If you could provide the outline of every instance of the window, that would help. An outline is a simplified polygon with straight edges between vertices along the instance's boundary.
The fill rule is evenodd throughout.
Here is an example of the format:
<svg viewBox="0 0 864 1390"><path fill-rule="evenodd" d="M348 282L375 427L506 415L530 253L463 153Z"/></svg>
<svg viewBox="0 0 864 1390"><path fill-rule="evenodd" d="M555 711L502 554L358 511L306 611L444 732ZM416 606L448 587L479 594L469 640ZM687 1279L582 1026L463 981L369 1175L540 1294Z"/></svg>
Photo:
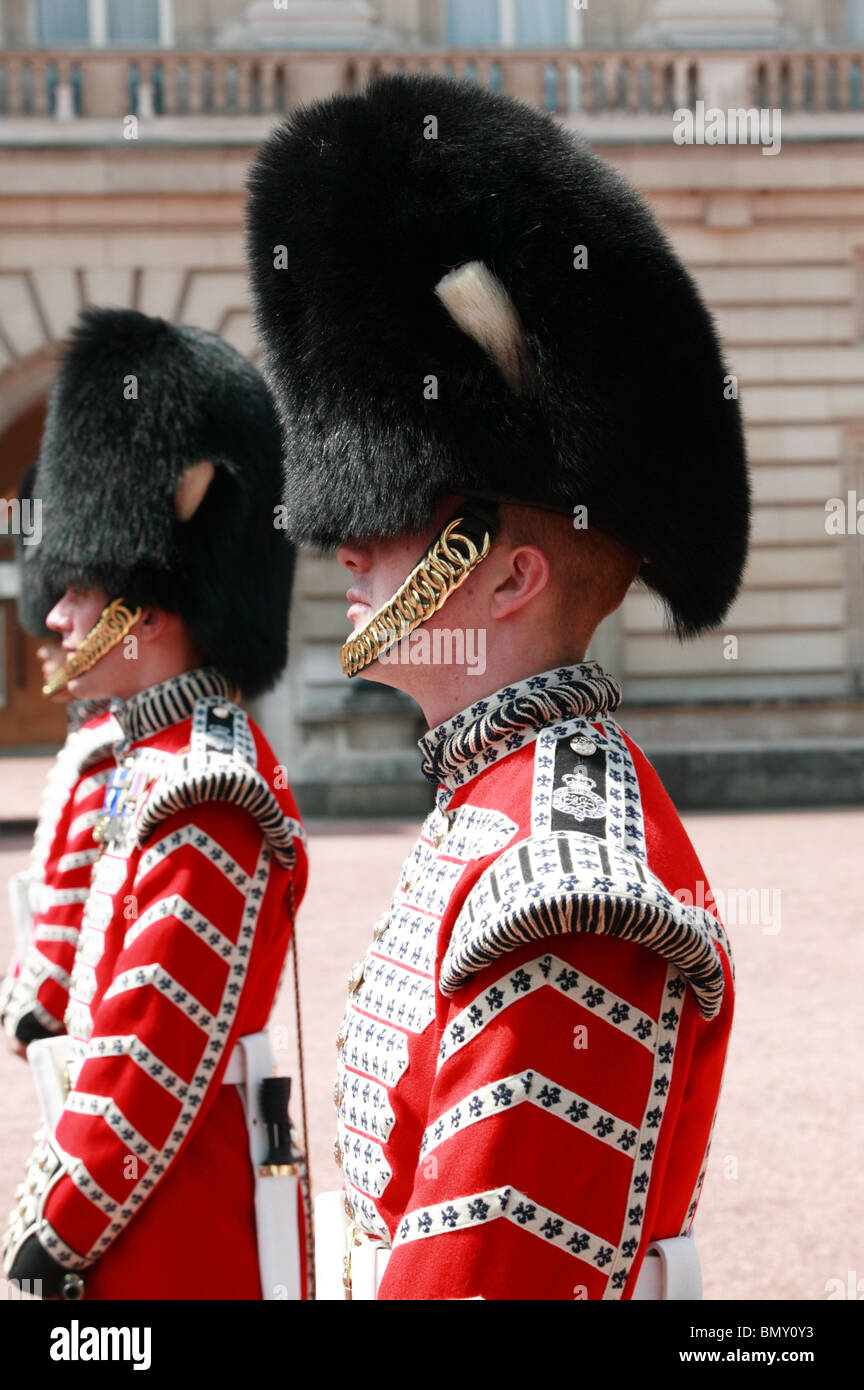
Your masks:
<svg viewBox="0 0 864 1390"><path fill-rule="evenodd" d="M89 8L88 0L37 0L36 13L36 25L38 42L42 44L88 44L90 39Z"/></svg>
<svg viewBox="0 0 864 1390"><path fill-rule="evenodd" d="M566 0L515 0L515 42L520 45L557 46L566 44L568 40Z"/></svg>
<svg viewBox="0 0 864 1390"><path fill-rule="evenodd" d="M499 0L448 0L447 15L447 41L454 46L473 46L496 45L501 42L499 7Z"/></svg>
<svg viewBox="0 0 864 1390"><path fill-rule="evenodd" d="M447 0L447 41L454 46L470 47L497 46L532 46L551 47L574 46L581 44L582 20L581 7L572 0Z"/></svg>
<svg viewBox="0 0 864 1390"><path fill-rule="evenodd" d="M109 44L125 45L146 44L157 45L160 37L159 26L159 0L108 0L107 11L107 40Z"/></svg>
<svg viewBox="0 0 864 1390"><path fill-rule="evenodd" d="M173 0L32 0L33 28L36 42L43 45L85 45L100 48L110 44L120 47L169 45L173 43Z"/></svg>

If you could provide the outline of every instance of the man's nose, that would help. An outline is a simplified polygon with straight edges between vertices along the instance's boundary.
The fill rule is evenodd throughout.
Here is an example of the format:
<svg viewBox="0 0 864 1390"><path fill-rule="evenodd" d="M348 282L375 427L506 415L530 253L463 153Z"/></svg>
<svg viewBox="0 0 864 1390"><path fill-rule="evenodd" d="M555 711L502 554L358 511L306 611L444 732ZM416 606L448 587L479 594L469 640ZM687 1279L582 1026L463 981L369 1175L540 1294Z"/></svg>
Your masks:
<svg viewBox="0 0 864 1390"><path fill-rule="evenodd" d="M363 573L369 569L371 562L371 555L368 547L350 543L338 547L336 554L339 563L352 572Z"/></svg>
<svg viewBox="0 0 864 1390"><path fill-rule="evenodd" d="M50 630L62 634L71 630L72 624L71 616L66 608L64 595L52 608L45 619L45 626Z"/></svg>

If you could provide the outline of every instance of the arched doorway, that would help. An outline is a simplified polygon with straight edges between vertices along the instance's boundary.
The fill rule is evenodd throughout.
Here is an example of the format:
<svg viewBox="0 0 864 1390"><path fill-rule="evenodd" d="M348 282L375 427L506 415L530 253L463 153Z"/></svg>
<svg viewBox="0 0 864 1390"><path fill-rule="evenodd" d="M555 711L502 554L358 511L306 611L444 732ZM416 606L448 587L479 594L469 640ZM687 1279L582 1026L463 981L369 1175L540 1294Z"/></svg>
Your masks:
<svg viewBox="0 0 864 1390"><path fill-rule="evenodd" d="M59 746L65 737L66 720L63 708L48 703L41 695L41 671L36 655L38 642L23 631L17 620L18 567L15 558L15 539L0 529L0 752L42 751ZM0 499L10 500L16 497L23 474L38 454L45 414L45 396L30 402L9 422L0 437Z"/></svg>

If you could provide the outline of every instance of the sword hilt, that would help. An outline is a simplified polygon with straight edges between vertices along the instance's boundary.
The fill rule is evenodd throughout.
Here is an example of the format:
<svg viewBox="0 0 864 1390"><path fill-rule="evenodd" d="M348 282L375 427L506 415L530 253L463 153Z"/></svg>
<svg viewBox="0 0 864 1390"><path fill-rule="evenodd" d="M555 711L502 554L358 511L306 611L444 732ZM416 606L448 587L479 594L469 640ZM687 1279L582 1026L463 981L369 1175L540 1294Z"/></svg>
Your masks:
<svg viewBox="0 0 864 1390"><path fill-rule="evenodd" d="M293 1131L289 1111L291 1091L291 1077L277 1076L263 1079L260 1085L259 1103L261 1115L267 1131L268 1150L263 1167L280 1167L302 1162L302 1156L293 1143Z"/></svg>

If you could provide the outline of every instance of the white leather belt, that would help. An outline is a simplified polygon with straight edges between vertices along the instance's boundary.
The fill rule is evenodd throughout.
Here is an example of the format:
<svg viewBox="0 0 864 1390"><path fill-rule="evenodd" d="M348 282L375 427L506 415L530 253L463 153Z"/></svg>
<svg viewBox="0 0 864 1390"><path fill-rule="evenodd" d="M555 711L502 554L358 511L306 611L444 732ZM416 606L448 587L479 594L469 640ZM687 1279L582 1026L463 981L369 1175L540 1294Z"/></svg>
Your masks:
<svg viewBox="0 0 864 1390"><path fill-rule="evenodd" d="M246 1078L243 1054L239 1048L235 1047L231 1054L222 1078L222 1084L243 1084Z"/></svg>

